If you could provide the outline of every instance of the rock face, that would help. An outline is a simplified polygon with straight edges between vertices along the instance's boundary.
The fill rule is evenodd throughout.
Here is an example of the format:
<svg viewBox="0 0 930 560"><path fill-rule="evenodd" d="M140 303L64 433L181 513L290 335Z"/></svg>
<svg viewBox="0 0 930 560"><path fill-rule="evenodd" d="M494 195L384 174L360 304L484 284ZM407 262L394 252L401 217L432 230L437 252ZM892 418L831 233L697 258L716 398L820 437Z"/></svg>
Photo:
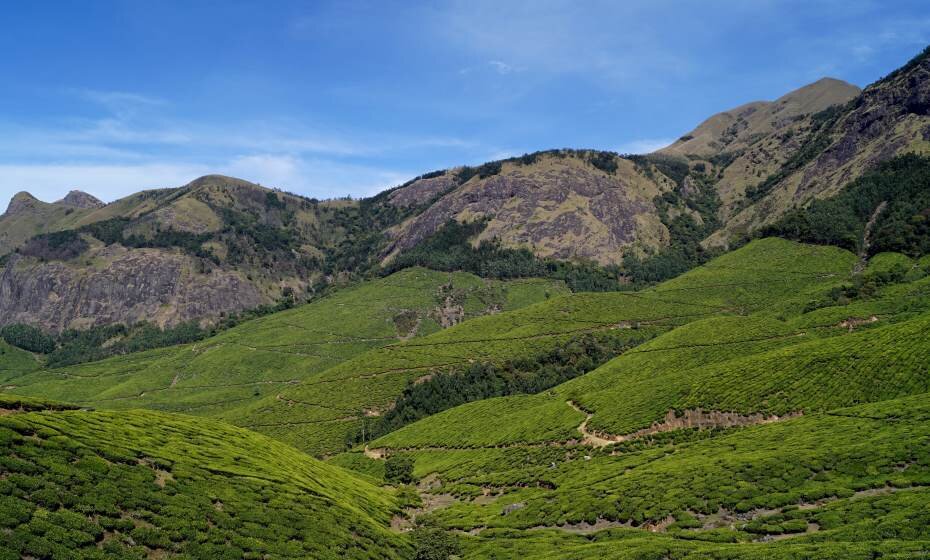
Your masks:
<svg viewBox="0 0 930 560"><path fill-rule="evenodd" d="M103 207L105 204L95 197L87 193L77 190L72 190L61 200L57 201L56 204L85 209L93 209Z"/></svg>
<svg viewBox="0 0 930 560"><path fill-rule="evenodd" d="M810 132L809 119L794 126L800 134L790 138L781 137L770 141L788 146L780 160L776 159L772 173L779 172L781 177L765 197L753 204L739 208L725 220L724 228L707 240L707 245L725 245L731 236L750 231L776 219L789 208L801 205L812 199L831 196L855 179L878 164L900 154L912 152L930 154L930 51L926 51L904 67L864 89L858 96L837 110L835 115L826 119L820 130ZM722 181L719 189L732 188L733 184ZM749 162L737 160L730 166L742 165L749 166ZM761 174L754 183L761 183L766 177ZM753 157L765 157L764 152ZM737 196L743 189L736 189Z"/></svg>
<svg viewBox="0 0 930 560"><path fill-rule="evenodd" d="M618 262L625 250L636 241L645 246L659 247L668 232L655 214L652 198L671 187L660 180L647 178L630 160L616 158L617 168L612 174L596 168L583 158L575 155L544 154L531 164L504 163L499 173L483 178L476 176L448 192L424 211L389 232L392 239L388 255L414 246L433 233L449 220L469 221L482 218L490 221L478 240L499 238L505 246L529 248L539 255L565 259L588 259L605 263ZM416 182L393 193L390 200L405 204L412 199L422 201L424 192L434 194L450 188L451 177L446 176Z"/></svg>
<svg viewBox="0 0 930 560"><path fill-rule="evenodd" d="M16 216L32 210L42 203L39 201L28 192L23 191L14 195L9 203L6 211L3 216Z"/></svg>
<svg viewBox="0 0 930 560"><path fill-rule="evenodd" d="M155 249L140 249L130 250L115 246L93 256L95 260L106 262L105 265L78 268L62 262L40 262L14 255L6 267L0 271L0 324L25 323L41 326L52 331L113 323L131 323L149 321L164 326L253 307L268 301L258 289L235 273L217 270L204 274L194 273L190 257Z"/></svg>

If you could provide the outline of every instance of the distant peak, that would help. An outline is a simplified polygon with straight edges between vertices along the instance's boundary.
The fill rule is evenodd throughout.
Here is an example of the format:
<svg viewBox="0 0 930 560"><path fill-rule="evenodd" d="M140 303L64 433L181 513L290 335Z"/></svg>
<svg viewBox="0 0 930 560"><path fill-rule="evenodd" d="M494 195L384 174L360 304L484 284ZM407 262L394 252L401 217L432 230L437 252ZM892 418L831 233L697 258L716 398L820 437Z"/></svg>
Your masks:
<svg viewBox="0 0 930 560"><path fill-rule="evenodd" d="M4 215L5 216L9 216L21 213L24 211L35 208L36 205L42 203L32 195L25 191L21 191L13 196Z"/></svg>
<svg viewBox="0 0 930 560"><path fill-rule="evenodd" d="M192 189L216 186L238 186L257 187L260 186L242 179L218 174L210 174L198 178L190 182L187 186Z"/></svg>
<svg viewBox="0 0 930 560"><path fill-rule="evenodd" d="M844 102L860 93L861 89L854 85L842 80L830 77L824 77L814 82L801 87L782 96L779 100L791 99L801 97L822 96L827 95L828 101L836 99L838 103Z"/></svg>
<svg viewBox="0 0 930 560"><path fill-rule="evenodd" d="M58 204L85 209L99 208L105 205L104 203L95 197L82 191L76 190L72 190L62 199L55 203Z"/></svg>

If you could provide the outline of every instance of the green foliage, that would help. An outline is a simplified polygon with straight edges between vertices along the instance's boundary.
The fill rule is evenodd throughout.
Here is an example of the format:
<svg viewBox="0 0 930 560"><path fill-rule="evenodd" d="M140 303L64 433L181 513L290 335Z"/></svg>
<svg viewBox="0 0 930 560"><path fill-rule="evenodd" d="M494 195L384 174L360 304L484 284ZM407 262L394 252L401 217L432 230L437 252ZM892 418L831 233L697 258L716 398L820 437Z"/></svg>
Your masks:
<svg viewBox="0 0 930 560"><path fill-rule="evenodd" d="M21 254L37 258L44 261L53 260L69 260L82 254L88 247L87 242L82 239L78 233L72 230L67 230L34 236L17 250Z"/></svg>
<svg viewBox="0 0 930 560"><path fill-rule="evenodd" d="M414 545L415 553L414 560L448 560L461 554L461 547L456 536L437 527L424 526L415 528L410 535Z"/></svg>
<svg viewBox="0 0 930 560"><path fill-rule="evenodd" d="M422 382L409 384L391 409L374 422L367 423L352 439L355 443L377 438L417 420L468 402L509 395L538 393L597 368L626 349L640 343L642 339L620 339L605 333L593 333L576 337L565 344L533 357L524 357L499 363L476 363L448 372L441 372ZM650 336L644 331L643 338Z"/></svg>
<svg viewBox="0 0 930 560"><path fill-rule="evenodd" d="M616 153L604 151L596 151L591 154L588 161L592 166L609 174L614 174L618 167L617 158L618 157Z"/></svg>
<svg viewBox="0 0 930 560"><path fill-rule="evenodd" d="M869 254L887 251L901 252L911 256L918 256L930 252L930 191L926 187L930 178L930 158L909 154L882 163L873 171L865 174L832 198L812 201L806 208L792 210L777 222L761 231L761 235L776 235L811 243L828 244L855 250L860 248L866 223L881 203L886 203L886 207L878 216L871 233Z"/></svg>
<svg viewBox="0 0 930 560"><path fill-rule="evenodd" d="M46 354L52 352L56 346L55 338L38 328L29 325L21 324L13 324L0 327L0 337L10 345L32 352Z"/></svg>
<svg viewBox="0 0 930 560"><path fill-rule="evenodd" d="M282 210L286 208L286 203L278 197L276 193L272 191L266 192L265 205L268 208Z"/></svg>
<svg viewBox="0 0 930 560"><path fill-rule="evenodd" d="M276 396L294 389L300 381L320 378L322 373L357 355L410 338L410 342L441 330L437 315L448 299L461 309L460 321L500 310L512 310L545 300L546 293L558 296L568 292L561 283L530 279L507 282L487 281L466 273L444 273L419 269L409 269L388 277L360 283L297 307L253 316L248 321L230 316L200 339L201 334L192 323L162 333L139 326L114 336L103 328L73 333L69 354L56 354L64 359L84 359L98 352L125 352L100 361L36 370L18 356L10 369L0 360L0 383L16 385L16 392L70 401L101 408L148 408L224 418L315 451L343 448L346 434L355 424L344 419L363 415L373 391L347 383L342 402L312 397L290 405ZM133 353L129 350L164 342L167 336L197 342ZM398 317L403 317L406 325L401 332ZM293 415L298 423L288 428Z"/></svg>
<svg viewBox="0 0 930 560"><path fill-rule="evenodd" d="M388 457L384 466L384 477L385 481L391 484L410 484L416 481L413 475L414 467L414 458L408 455L400 455L396 454Z"/></svg>
<svg viewBox="0 0 930 560"><path fill-rule="evenodd" d="M659 218L669 231L670 237L669 245L652 255L641 258L631 253L624 254L623 267L624 274L637 286L653 284L679 275L719 255L719 251L705 250L701 242L721 225L717 214L721 204L714 185L706 179L698 177L693 180L698 190L685 196L678 191L669 191L654 199ZM658 161L678 162L679 166L664 170L663 173L671 173L675 180L682 183L688 171L686 163L663 159ZM696 213L701 219L700 224L688 211ZM674 217L669 212L676 209Z"/></svg>
<svg viewBox="0 0 930 560"><path fill-rule="evenodd" d="M4 534L0 547L2 557L91 558L181 557L194 558L408 558L411 547L386 528L396 503L387 492L336 467L326 465L277 442L248 431L205 420L141 411L114 413L44 411L0 417L0 521Z"/></svg>
<svg viewBox="0 0 930 560"><path fill-rule="evenodd" d="M200 327L195 320L162 329L149 323L144 322L128 327L122 324L102 325L83 330L66 330L59 335L57 348L48 355L47 362L48 367L60 367L98 360L117 355L188 343L203 339L211 332Z"/></svg>
<svg viewBox="0 0 930 560"><path fill-rule="evenodd" d="M78 231L89 234L96 238L108 246L117 243L121 243L123 239L123 231L130 222L128 218L119 217L95 222L81 227Z"/></svg>

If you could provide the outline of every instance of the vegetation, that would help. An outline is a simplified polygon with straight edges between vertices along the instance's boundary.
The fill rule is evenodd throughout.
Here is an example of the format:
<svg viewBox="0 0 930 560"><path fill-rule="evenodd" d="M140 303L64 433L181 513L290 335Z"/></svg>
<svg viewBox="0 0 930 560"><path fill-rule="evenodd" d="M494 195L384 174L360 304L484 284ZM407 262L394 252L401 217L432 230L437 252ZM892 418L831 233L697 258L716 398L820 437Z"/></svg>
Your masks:
<svg viewBox="0 0 930 560"><path fill-rule="evenodd" d="M697 191L684 196L678 191L668 191L654 200L660 220L668 228L670 236L669 245L654 254L641 258L632 253L626 253L623 262L623 273L637 286L650 285L679 275L717 256L719 252L705 250L700 242L721 225L717 214L721 204L713 183L705 177L693 177ZM681 185L688 171L687 164L680 162L677 166L670 163L660 168Z"/></svg>
<svg viewBox="0 0 930 560"><path fill-rule="evenodd" d="M776 235L805 242L833 245L853 250L860 250L866 224L883 202L885 207L877 214L870 237L869 255L887 251L896 251L912 256L919 256L930 252L930 192L926 187L930 178L930 157L908 154L883 163L873 171L862 176L832 198L812 201L807 207L791 211L778 221L764 230L762 235Z"/></svg>
<svg viewBox="0 0 930 560"><path fill-rule="evenodd" d="M404 455L395 455L390 456L385 462L384 469L384 477L386 482L393 484L409 484L415 482L415 478L413 477L414 461L412 457Z"/></svg>
<svg viewBox="0 0 930 560"><path fill-rule="evenodd" d="M415 551L415 560L447 560L457 557L461 552L461 547L456 536L449 533L438 527L417 527L412 533L411 537L414 543Z"/></svg>
<svg viewBox="0 0 930 560"><path fill-rule="evenodd" d="M391 409L382 416L371 419L366 418L358 432L351 434L350 443L367 442L420 419L468 402L518 394L535 394L595 369L628 348L640 343L641 339L620 339L605 333L589 333L573 339L565 344L534 357L523 357L501 363L476 363L447 372L440 372L421 382L408 384Z"/></svg>
<svg viewBox="0 0 930 560"><path fill-rule="evenodd" d="M163 556L207 558L407 558L409 546L386 528L395 502L390 494L333 466L325 465L286 446L251 432L200 419L142 411L112 413L79 411L47 412L8 415L0 418L0 516L5 538L0 539L0 555L5 558L141 558Z"/></svg>
<svg viewBox="0 0 930 560"><path fill-rule="evenodd" d="M8 368L0 361L0 382L16 393L48 397L101 408L148 408L224 418L238 424L272 424L254 429L273 434L286 431L303 438L303 430L316 434L312 442L304 441L300 446L306 448L321 440L332 441L335 449L342 449L350 424L337 419L362 413L360 405L313 406L314 400L303 400L308 405L289 405L275 396L303 381L318 378L321 373L357 355L406 339L414 340L441 331L445 320L461 321L500 310L515 310L568 292L560 283L537 280L518 280L505 283L484 280L469 274L410 269L372 282L361 283L305 305L259 317L192 343L114 356L101 361L40 369L33 359L31 367ZM287 416L278 414L277 405L299 414L300 430L286 428ZM97 341L107 339L100 329ZM119 343L111 341L106 350ZM274 410L263 413L264 406ZM129 333L126 344L133 342Z"/></svg>
<svg viewBox="0 0 930 560"><path fill-rule="evenodd" d="M383 428L391 431L367 444L387 461L367 458L360 448L333 458L335 464L360 472L357 483L408 485L403 503L420 508L410 482L426 478L424 504L430 493L452 495L456 502L410 514L417 529L403 536L381 533L398 502L380 501L360 538L380 543L401 557L509 558L515 552L539 557L633 557L672 553L683 558L868 556L884 551L916 551L925 540L925 487L930 482L929 393L923 356L930 321L930 277L922 273L925 262L890 253L874 256L859 275L850 251L765 238L642 292L557 293L557 283L517 280L503 285L465 274L413 269L336 293L317 302L254 320L194 345L137 353L61 370L31 372L1 381L15 391L113 408L147 406L219 416L315 453L335 453L346 433L366 429L365 442ZM195 491L178 492L187 502L129 514L161 531L149 540L136 526L101 526L101 541L197 556L208 541L171 531L196 503ZM165 479L165 489L213 455L208 444L182 468L178 457L150 478L120 471L125 481ZM231 487L241 498L219 496L224 511L259 507L255 518L286 515L268 508L292 499L271 497L268 506L247 503L264 495ZM688 411L729 413L735 422L649 430ZM242 540L241 534L224 536L222 546L277 556L280 544ZM304 553L323 539L343 539L342 526L287 541ZM142 437L130 419L127 435L113 438L118 450L126 443L160 438L160 428ZM54 413L121 420L148 412ZM191 445L206 445L175 423L164 430ZM149 447L126 465L152 472ZM865 278L857 293L835 302L830 295ZM39 493L17 496L52 512ZM33 519L18 522L13 534L32 534ZM44 425L62 431L55 416L35 415ZM309 510L301 515L327 527L327 518ZM295 385L275 374L287 370L301 376ZM241 436L210 435L230 446ZM450 530L481 530L477 535L456 536ZM152 415L138 421L139 428L156 422ZM572 533L602 529L587 538Z"/></svg>
<svg viewBox="0 0 930 560"><path fill-rule="evenodd" d="M56 345L55 338L47 334L40 329L29 325L21 324L12 324L6 326L0 327L0 337L7 343L11 345L31 352L40 353L48 353L54 350Z"/></svg>
<svg viewBox="0 0 930 560"><path fill-rule="evenodd" d="M18 249L19 254L34 257L42 261L71 259L83 253L88 247L87 242L76 232L72 230L62 231L38 235L26 241L24 245Z"/></svg>

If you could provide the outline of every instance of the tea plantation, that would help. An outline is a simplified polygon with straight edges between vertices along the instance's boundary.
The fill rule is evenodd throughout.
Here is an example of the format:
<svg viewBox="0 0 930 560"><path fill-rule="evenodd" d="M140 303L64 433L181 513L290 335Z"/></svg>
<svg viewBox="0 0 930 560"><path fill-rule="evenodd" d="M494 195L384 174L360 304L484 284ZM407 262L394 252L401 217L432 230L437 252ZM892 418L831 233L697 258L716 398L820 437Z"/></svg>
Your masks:
<svg viewBox="0 0 930 560"><path fill-rule="evenodd" d="M757 240L681 276L640 292L570 293L560 284L542 280L488 281L470 275L411 269L344 290L309 305L256 319L195 344L131 354L66 368L45 368L28 352L0 345L2 455L0 489L5 552L12 557L252 557L446 558L452 548L460 558L606 558L705 559L923 558L930 550L930 261L885 252L866 261L845 250L772 238ZM372 436L372 426L393 407L442 398L465 376L474 395L396 423ZM597 361L578 350L598 348Z"/></svg>
<svg viewBox="0 0 930 560"><path fill-rule="evenodd" d="M283 388L311 377L357 354L404 339L422 336L442 330L441 321L460 321L487 313L518 308L568 291L561 283L531 279L506 282L484 280L467 273L444 273L412 268L386 278L348 288L313 303L250 321L195 344L151 350L69 367L38 369L35 359L20 350L15 356L0 353L0 382L16 394L37 395L104 408L144 408L226 418L236 423L238 413L227 413L235 407L276 394ZM0 345L0 352L10 347Z"/></svg>
<svg viewBox="0 0 930 560"><path fill-rule="evenodd" d="M236 558L385 558L405 556L406 543L386 528L396 503L392 493L263 436L209 420L148 411L97 412L44 410L6 415L0 418L0 526L0 558L140 558L165 557ZM7 398L2 405L8 411L16 403ZM36 408L34 401L24 400L23 406Z"/></svg>

